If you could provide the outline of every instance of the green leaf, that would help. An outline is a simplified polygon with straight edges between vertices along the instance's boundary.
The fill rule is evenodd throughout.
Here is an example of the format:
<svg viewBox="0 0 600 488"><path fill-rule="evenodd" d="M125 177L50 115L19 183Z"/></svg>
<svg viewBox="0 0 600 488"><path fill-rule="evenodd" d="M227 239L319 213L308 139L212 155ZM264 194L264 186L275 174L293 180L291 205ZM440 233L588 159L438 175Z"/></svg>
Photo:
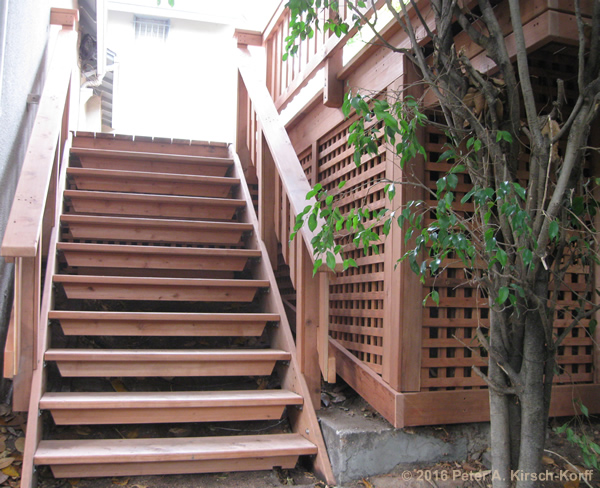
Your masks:
<svg viewBox="0 0 600 488"><path fill-rule="evenodd" d="M555 239L558 237L559 229L559 225L558 221L554 220L556 221L552 221L549 227L549 235L550 239Z"/></svg>
<svg viewBox="0 0 600 488"><path fill-rule="evenodd" d="M496 142L499 142L500 140L504 140L509 143L512 143L513 141L512 137L510 133L506 131L498 131L496 137Z"/></svg>
<svg viewBox="0 0 600 488"><path fill-rule="evenodd" d="M455 189L458 183L458 177L456 174L452 173L447 176L448 187L451 189Z"/></svg>
<svg viewBox="0 0 600 488"><path fill-rule="evenodd" d="M501 287L498 293L498 297L496 300L497 303L501 305L502 304L508 299L510 292L509 288L507 287Z"/></svg>
<svg viewBox="0 0 600 488"><path fill-rule="evenodd" d="M338 189L340 189L340 190L345 186L347 182L346 180L342 180L338 185Z"/></svg>
<svg viewBox="0 0 600 488"><path fill-rule="evenodd" d="M529 249L523 249L522 254L523 263L528 267L531 265L533 257L533 252Z"/></svg>
<svg viewBox="0 0 600 488"><path fill-rule="evenodd" d="M582 403L580 401L579 406L580 408L582 413L585 417L589 417L589 411L587 407Z"/></svg>
<svg viewBox="0 0 600 488"><path fill-rule="evenodd" d="M317 218L315 213L313 213L309 216L308 225L309 229L312 231L314 231L316 229L317 225Z"/></svg>
<svg viewBox="0 0 600 488"><path fill-rule="evenodd" d="M328 195L325 202L327 206L330 206L332 204L334 197L333 195Z"/></svg>
<svg viewBox="0 0 600 488"><path fill-rule="evenodd" d="M328 267L332 270L335 270L336 262L335 256L332 252L328 251L326 255L326 263Z"/></svg>
<svg viewBox="0 0 600 488"><path fill-rule="evenodd" d="M438 307L439 305L439 292L435 290L434 289L431 293L431 297L434 302L435 302Z"/></svg>

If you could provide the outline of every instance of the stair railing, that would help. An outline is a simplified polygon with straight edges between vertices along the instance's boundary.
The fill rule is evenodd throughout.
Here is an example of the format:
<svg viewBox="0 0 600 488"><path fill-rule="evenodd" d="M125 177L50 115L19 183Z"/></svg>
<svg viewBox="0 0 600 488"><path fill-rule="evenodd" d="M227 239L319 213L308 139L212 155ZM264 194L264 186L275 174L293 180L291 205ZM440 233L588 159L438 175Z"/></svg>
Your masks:
<svg viewBox="0 0 600 488"><path fill-rule="evenodd" d="M296 347L301 370L305 377L315 405L320 405L320 383L321 373L326 381L335 382L335 358L329 348L329 284L330 270L323 267L313 276L313 269L316 258L310 242L323 224L320 220L314 232L303 226L294 240L289 241L296 222L296 217L306 206L315 204L315 198L307 200L306 195L311 189L310 185L265 84L258 73L256 61L246 47L239 47L238 112L236 150L248 175L256 171L259 193L258 208L260 235L268 251L273 269L278 267L278 244L281 244L283 259L290 269L290 277L296 291ZM342 267L339 259L336 265Z"/></svg>
<svg viewBox="0 0 600 488"><path fill-rule="evenodd" d="M7 342L4 370L5 377L13 377L13 411L28 411L33 372L41 362L40 351L42 331L47 325L40 316L43 298L42 287L42 275L52 271L42 269L48 257L51 237L55 230L60 202L58 194L61 165L65 164L68 158L70 93L73 70L76 65L77 33L74 28L78 14L76 10L52 9L50 38L48 44L51 57L43 90L35 118L0 251L6 262L15 262L14 300Z"/></svg>

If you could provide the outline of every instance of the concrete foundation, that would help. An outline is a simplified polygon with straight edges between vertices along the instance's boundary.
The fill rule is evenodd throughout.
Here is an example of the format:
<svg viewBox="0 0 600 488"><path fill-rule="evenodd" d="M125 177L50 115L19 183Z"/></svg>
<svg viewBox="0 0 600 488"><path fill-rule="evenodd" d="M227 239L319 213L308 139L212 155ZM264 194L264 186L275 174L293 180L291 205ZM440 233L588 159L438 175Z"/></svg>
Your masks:
<svg viewBox="0 0 600 488"><path fill-rule="evenodd" d="M399 466L440 462L445 461L464 461L467 457L479 454L485 450L489 433L487 425L478 425L452 426L437 430L433 428L395 429L386 421L380 418L366 418L362 415L336 408L329 408L318 413L324 437L335 476L340 485L349 481L392 472Z"/></svg>

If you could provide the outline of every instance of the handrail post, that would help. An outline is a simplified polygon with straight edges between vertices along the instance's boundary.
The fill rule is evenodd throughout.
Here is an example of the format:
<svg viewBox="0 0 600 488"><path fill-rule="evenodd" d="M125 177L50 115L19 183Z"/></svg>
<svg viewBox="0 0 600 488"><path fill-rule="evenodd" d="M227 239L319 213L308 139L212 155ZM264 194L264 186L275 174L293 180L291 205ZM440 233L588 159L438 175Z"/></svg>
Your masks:
<svg viewBox="0 0 600 488"><path fill-rule="evenodd" d="M273 270L277 269L278 252L277 251L277 237L275 231L275 215L277 202L274 200L273 195L276 184L276 177L275 164L261 129L259 132L259 149L257 165L259 188L259 221L261 237L266 247L271 263Z"/></svg>

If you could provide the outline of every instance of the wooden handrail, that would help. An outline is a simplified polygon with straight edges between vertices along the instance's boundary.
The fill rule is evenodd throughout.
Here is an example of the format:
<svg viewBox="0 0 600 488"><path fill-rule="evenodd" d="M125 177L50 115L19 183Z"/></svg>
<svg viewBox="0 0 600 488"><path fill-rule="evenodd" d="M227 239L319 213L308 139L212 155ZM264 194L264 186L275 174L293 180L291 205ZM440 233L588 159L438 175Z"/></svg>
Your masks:
<svg viewBox="0 0 600 488"><path fill-rule="evenodd" d="M58 148L63 122L63 115L72 71L76 61L77 32L66 28L58 32L53 55L33 127L12 206L0 252L8 261L18 257L31 258L36 256L41 234L44 212L52 175L54 158Z"/></svg>
<svg viewBox="0 0 600 488"><path fill-rule="evenodd" d="M285 128L279 119L279 115L267 89L257 72L250 53L247 48L239 48L239 71L247 92L262 128L263 133L269 148L289 202L292 213L296 216L300 214L307 205L313 205L317 202L314 197L307 200L306 196L311 188ZM316 231L311 231L307 226L303 226L300 232L304 240L313 264L317 259L312 248L311 241L325 223L322 219L318 219ZM340 271L342 267L342 260L337 256L336 261L336 270Z"/></svg>

